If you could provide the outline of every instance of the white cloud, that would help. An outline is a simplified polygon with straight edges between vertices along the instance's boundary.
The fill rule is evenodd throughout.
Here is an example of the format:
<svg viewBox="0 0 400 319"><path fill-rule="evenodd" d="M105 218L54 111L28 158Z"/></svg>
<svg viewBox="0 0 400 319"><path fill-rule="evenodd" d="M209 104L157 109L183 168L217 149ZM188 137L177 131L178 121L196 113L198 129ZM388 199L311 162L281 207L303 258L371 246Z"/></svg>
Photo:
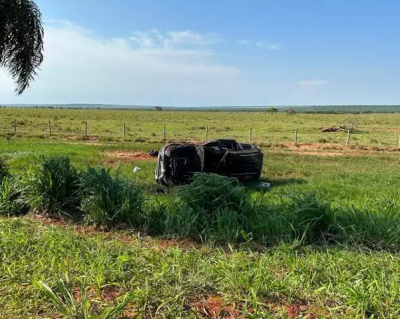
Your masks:
<svg viewBox="0 0 400 319"><path fill-rule="evenodd" d="M101 38L91 31L75 24L56 21L51 23L47 21L45 28L45 59L38 77L32 84L32 88L17 98L14 92L15 85L4 69L0 68L0 104L21 103L43 104L54 103L90 103L191 106L214 105L258 105L295 104L310 100L309 96L322 91L306 88L319 88L329 83L321 80L308 80L279 83L274 82L279 75L267 72L260 72L251 68L242 70L235 66L235 60L238 65L244 64L242 59L262 59L263 52L247 56L236 56L217 51L213 45L222 40L222 36L215 33L202 33L194 31L178 31L164 32L154 29L144 32L133 32L131 37L123 38Z"/></svg>
<svg viewBox="0 0 400 319"><path fill-rule="evenodd" d="M32 84L32 88L19 97L14 94L14 84L10 76L0 69L0 103L105 103L128 104L179 104L187 105L206 104L212 101L218 103L231 92L237 90L240 72L238 68L218 62L215 54L206 46L216 42L219 36L213 33L203 34L192 31L176 31L162 33L155 29L148 32L135 32L131 38L120 38L104 39L96 36L92 32L74 24L73 23L47 23L45 27L45 59L38 77Z"/></svg>
<svg viewBox="0 0 400 319"><path fill-rule="evenodd" d="M140 48L161 49L167 49L185 46L191 46L195 47L204 46L216 43L222 41L222 37L217 33L201 33L190 30L178 31L171 31L166 33L162 33L156 29L152 29L144 32L142 31L136 31L130 39L137 44Z"/></svg>
<svg viewBox="0 0 400 319"><path fill-rule="evenodd" d="M265 48L269 50L279 50L281 47L281 43L269 43L262 41L255 41L245 40L241 40L237 43L240 45L253 45L260 48Z"/></svg>
<svg viewBox="0 0 400 319"><path fill-rule="evenodd" d="M281 47L281 43L273 43L275 44L268 45L268 49L273 50L279 50Z"/></svg>

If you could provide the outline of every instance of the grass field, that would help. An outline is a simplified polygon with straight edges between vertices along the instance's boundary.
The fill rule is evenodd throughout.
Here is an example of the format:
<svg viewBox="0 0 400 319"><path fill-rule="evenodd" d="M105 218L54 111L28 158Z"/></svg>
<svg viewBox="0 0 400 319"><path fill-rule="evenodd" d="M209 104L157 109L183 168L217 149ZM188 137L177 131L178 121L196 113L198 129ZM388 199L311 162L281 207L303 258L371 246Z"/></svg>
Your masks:
<svg viewBox="0 0 400 319"><path fill-rule="evenodd" d="M351 128L355 128L359 131L351 136L351 144L356 146L363 145L395 147L399 147L400 114L297 114L289 116L281 113L275 114L268 114L264 112L209 112L167 111L97 110L45 109L28 109L2 108L0 112L0 134L14 134L14 120L17 125L17 136L30 137L60 139L58 138L82 139L84 135L84 122L88 122L88 135L92 140L113 141L161 142L163 138L163 125L166 124L167 140L204 140L207 126L208 126L208 138L234 137L241 140L248 141L250 128L252 128L252 140L265 146L294 141L294 130L298 129L298 143L321 143L346 144L346 132L330 133L321 133L321 128L343 125ZM123 127L126 123L126 133L124 138ZM52 137L50 137L49 120L51 125Z"/></svg>
<svg viewBox="0 0 400 319"><path fill-rule="evenodd" d="M395 318L399 316L400 287L399 283L400 217L400 165L394 130L397 126L398 115L354 115L346 121L346 115L272 115L255 113L116 111L84 110L31 110L1 109L0 118L5 133L16 118L21 128L21 136L0 139L1 155L7 156L12 176L25 175L37 182L41 176L37 164L39 156L68 156L74 167L85 172L87 165L107 167L114 178L118 169L121 177L133 182L142 190L144 222L133 220L135 227L120 227L106 230L64 219L56 219L57 214L47 215L53 207L46 207L43 198L33 198L29 215L5 217L12 212L4 203L5 185L0 193L0 210L4 216L0 221L0 256L2 267L0 274L0 318L89 318L91 313L107 318L223 318L304 318ZM253 126L254 140L263 128L277 134L290 132L295 126L309 138L308 143L321 134L317 128L353 122L355 117L359 129L370 133L372 127L386 132L382 136L392 136L393 149L387 151L371 148L334 146L334 141L297 147L261 144L265 154L262 179L271 183L271 189L260 189L253 184L240 188L226 186L233 195L219 194L219 203L224 210L218 212L220 219L203 218L199 211L214 209L212 205L188 198L193 193L201 199L203 190L195 185L184 193L172 191L160 195L153 180L155 159L143 159L142 153L161 146L163 122L179 135L177 139L200 139L205 135L201 127L210 126L210 137L248 137L248 127ZM81 135L82 122L87 120L97 136L107 136L106 130L122 133L122 123L126 122L135 138L117 139L117 133L109 139L84 140L80 139L67 140L63 134L47 137L48 118L64 133L69 126L73 135ZM323 133L335 139L345 139L345 133ZM92 213L98 202L84 202ZM239 208L232 207L230 202L243 198ZM143 169L138 173L132 172L135 165ZM180 204L184 209L174 215ZM117 314L118 305L125 308ZM39 121L44 123L40 132Z"/></svg>

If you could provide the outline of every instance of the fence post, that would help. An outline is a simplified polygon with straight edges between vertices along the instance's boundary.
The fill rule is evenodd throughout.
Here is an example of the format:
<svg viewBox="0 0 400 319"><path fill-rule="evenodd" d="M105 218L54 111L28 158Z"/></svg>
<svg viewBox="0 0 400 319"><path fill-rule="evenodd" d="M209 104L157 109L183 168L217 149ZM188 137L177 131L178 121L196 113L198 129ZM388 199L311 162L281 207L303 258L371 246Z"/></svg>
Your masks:
<svg viewBox="0 0 400 319"><path fill-rule="evenodd" d="M252 127L250 127L249 134L249 143L253 142L252 141Z"/></svg>
<svg viewBox="0 0 400 319"><path fill-rule="evenodd" d="M350 129L349 131L348 129L347 134L346 146L348 146L350 141Z"/></svg>
<svg viewBox="0 0 400 319"><path fill-rule="evenodd" d="M165 143L166 141L166 126L164 123L163 128L163 139Z"/></svg>
<svg viewBox="0 0 400 319"><path fill-rule="evenodd" d="M18 134L17 133L17 122L18 121L14 120L14 135Z"/></svg>
<svg viewBox="0 0 400 319"><path fill-rule="evenodd" d="M299 130L295 129L294 134L294 145L297 146L297 141L298 131Z"/></svg>
<svg viewBox="0 0 400 319"><path fill-rule="evenodd" d="M126 123L123 123L123 137L126 138Z"/></svg>
<svg viewBox="0 0 400 319"><path fill-rule="evenodd" d="M84 134L85 139L87 139L87 121L85 121L85 125Z"/></svg>
<svg viewBox="0 0 400 319"><path fill-rule="evenodd" d="M53 135L52 134L51 127L51 123L50 119L48 124L49 128L49 136Z"/></svg>
<svg viewBox="0 0 400 319"><path fill-rule="evenodd" d="M206 126L205 135L205 141L209 140L208 139L208 126Z"/></svg>

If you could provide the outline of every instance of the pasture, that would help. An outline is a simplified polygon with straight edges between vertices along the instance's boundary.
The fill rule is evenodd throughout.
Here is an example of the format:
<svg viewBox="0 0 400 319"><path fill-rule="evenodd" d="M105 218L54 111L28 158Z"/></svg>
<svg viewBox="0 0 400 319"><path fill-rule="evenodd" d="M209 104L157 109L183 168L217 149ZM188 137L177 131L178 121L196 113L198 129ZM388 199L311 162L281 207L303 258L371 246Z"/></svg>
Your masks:
<svg viewBox="0 0 400 319"><path fill-rule="evenodd" d="M283 113L269 114L265 112L171 111L99 110L73 109L35 109L1 108L0 113L0 134L14 134L14 123L16 123L17 136L26 137L35 137L45 139L82 139L85 134L85 122L87 122L87 135L91 140L112 141L160 142L164 139L163 125L166 125L166 138L171 141L204 140L207 126L209 139L231 137L247 142L252 128L252 141L265 146L271 146L294 141L294 130L298 129L298 143L314 143L342 145L346 143L347 135L345 131L330 134L321 132L322 128L343 125L353 130L350 141L350 145L357 146L366 145L374 147L399 147L400 114L301 114L287 115ZM50 121L51 133L49 128Z"/></svg>
<svg viewBox="0 0 400 319"><path fill-rule="evenodd" d="M0 318L89 318L93 315L103 318L319 318L392 318L399 316L400 277L400 165L398 152L400 116L396 114L330 115L205 112L15 109L0 109L1 137L0 144L1 156L6 156L10 176L3 179L0 197L0 257L1 261ZM271 189L261 189L254 183L241 186L210 176L187 187L160 192L154 181L155 159L146 157L147 152L162 145L164 123L167 129L167 140L203 140L208 125L208 138L231 137L247 142L251 126L254 140L264 151L263 181L271 182ZM80 185L79 195L59 193L59 188L46 178L53 174L65 185ZM346 132L323 133L320 128L345 125L356 128L346 148ZM117 223L102 222L106 210L125 216ZM69 218L77 207L65 208L73 202L86 213L84 219ZM66 162L48 160L64 156L71 160L66 173ZM298 146L293 145L293 129L298 129ZM87 169L100 166L109 169L109 173ZM84 139L84 121L88 121L88 138ZM17 123L17 135L13 133L14 119ZM142 168L139 173L132 172L135 166ZM10 205L20 198L23 204ZM49 119L52 126L51 137L48 130ZM77 184L65 181L76 178ZM110 199L110 203L103 203L102 198ZM100 183L106 191L96 188ZM122 135L126 123L126 137Z"/></svg>

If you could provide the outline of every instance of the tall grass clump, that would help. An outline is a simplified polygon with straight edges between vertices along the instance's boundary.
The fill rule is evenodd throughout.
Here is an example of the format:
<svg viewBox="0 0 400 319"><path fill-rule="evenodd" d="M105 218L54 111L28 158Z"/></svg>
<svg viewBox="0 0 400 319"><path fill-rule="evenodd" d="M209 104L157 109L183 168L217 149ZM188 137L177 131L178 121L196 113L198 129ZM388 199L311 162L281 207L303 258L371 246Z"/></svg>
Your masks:
<svg viewBox="0 0 400 319"><path fill-rule="evenodd" d="M243 214L246 210L248 205L248 197L247 190L238 183L232 181L226 177L213 174L196 174L191 184L179 188L176 193L175 201L167 215L166 226L166 233L183 236L192 236L199 237L205 240L212 238L215 239L224 239L232 241L236 240L240 235Z"/></svg>
<svg viewBox="0 0 400 319"><path fill-rule="evenodd" d="M336 212L336 219L332 226L336 229L337 236L340 243L346 243L352 245L360 245L369 247L375 249L387 249L400 250L400 204L397 200L379 199L358 208L351 205L342 205L335 208Z"/></svg>
<svg viewBox="0 0 400 319"><path fill-rule="evenodd" d="M25 197L24 196L25 190L24 185L19 177L4 177L1 182L0 191L0 215L11 216L26 214L29 210L29 206Z"/></svg>
<svg viewBox="0 0 400 319"><path fill-rule="evenodd" d="M335 222L335 215L331 208L329 203L319 201L313 196L301 194L286 196L291 200L281 207L282 214L286 215L286 221L292 230L291 235L293 240L300 240L305 243L317 243L323 241L328 241L332 234L332 226Z"/></svg>
<svg viewBox="0 0 400 319"><path fill-rule="evenodd" d="M115 177L110 176L109 170L102 168L96 168L90 167L82 175L82 179L81 183L83 198L82 205L82 209L85 215L85 222L110 228L122 223L135 227L141 227L143 222L143 200L142 191L135 181L131 181L120 178L118 171Z"/></svg>
<svg viewBox="0 0 400 319"><path fill-rule="evenodd" d="M170 206L166 221L166 232L174 235L199 237L203 240L221 240L233 242L253 240L267 244L276 244L280 242L297 243L312 243L324 241L329 236L334 219L334 215L331 210L329 204L318 202L314 197L302 195L289 196L279 203L269 204L265 197L269 194L252 194L251 190L228 178L213 174L197 174L191 184L178 189L174 204Z"/></svg>
<svg viewBox="0 0 400 319"><path fill-rule="evenodd" d="M5 178L9 177L11 176L8 164L7 165L8 157L4 156L1 156L0 159L0 182Z"/></svg>
<svg viewBox="0 0 400 319"><path fill-rule="evenodd" d="M47 213L55 215L66 215L71 217L75 217L79 216L79 211L81 199L80 192L80 178L78 170L73 167L68 157L48 157L40 156L38 164L28 172L25 178L27 186L27 198L29 203L33 210L39 213Z"/></svg>
<svg viewBox="0 0 400 319"><path fill-rule="evenodd" d="M28 207L25 200L23 196L23 192L24 188L20 177L12 176L10 173L9 167L7 163L8 157L1 157L0 160L0 215L11 216L23 214L28 211Z"/></svg>

